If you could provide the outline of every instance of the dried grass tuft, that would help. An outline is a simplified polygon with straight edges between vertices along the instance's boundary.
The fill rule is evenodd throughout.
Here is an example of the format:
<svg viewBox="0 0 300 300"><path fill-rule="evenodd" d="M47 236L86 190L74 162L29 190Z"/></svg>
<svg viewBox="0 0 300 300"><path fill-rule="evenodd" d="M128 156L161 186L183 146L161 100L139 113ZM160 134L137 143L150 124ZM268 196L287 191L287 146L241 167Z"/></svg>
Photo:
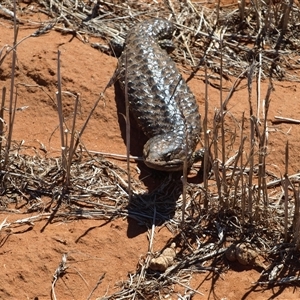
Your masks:
<svg viewBox="0 0 300 300"><path fill-rule="evenodd" d="M231 266L224 254L245 244L265 260L258 285L273 286L299 283L299 208L300 174L288 175L288 143L286 149L286 168L284 176L277 175L268 170L268 129L267 116L272 90L272 80L300 80L293 71L297 66L297 53L299 49L299 29L300 9L291 1L251 1L252 5L247 5L245 0L236 5L221 8L219 0L214 8L206 7L197 2L185 1L91 1L37 1L44 12L51 16L52 21L39 24L38 31L25 38L36 37L50 30L75 33L80 40L85 33L103 38L107 43L90 45L111 54L121 48L127 31L132 24L151 17L168 16L178 26L174 36L177 46L172 58L184 65L192 78L204 66L206 87L205 96L204 137L204 185L184 183L184 198L181 179L166 175L158 188L149 193L141 188L140 182L133 180L128 172L116 166L101 155L82 150L78 145L90 118L102 95L97 100L84 125L77 135L76 128L76 110L79 95L75 96L74 116L71 130L67 134L61 107L63 95L60 82L57 95L62 147L61 158L45 158L40 152L33 156L22 155L22 145L11 140L11 133L4 137L6 88L2 90L1 129L1 195L0 208L4 213L31 213L31 217L20 219L10 223L5 219L1 224L0 229L31 226L37 221L56 222L82 218L111 220L120 217L130 217L149 227L149 252L140 260L136 272L129 275L129 279L119 285L120 289L113 294L98 299L113 299L163 297L174 292L174 286L179 285L185 288L185 298L201 293L190 288L189 281L194 272L210 272L215 280ZM162 223L174 233L174 237L166 247L175 243L176 256L172 265L163 273L149 269L149 263L155 255L152 251L156 225ZM247 120L243 114L239 120L228 111L228 102L243 79L247 80L249 110L249 132L245 130ZM14 17L15 35L13 46L4 54L4 47L0 52L0 66L12 50L14 63L18 43L17 39L16 20L22 24L22 19L18 18L13 3L6 1L0 8L3 13ZM208 130L208 84L220 88L220 107L215 113L212 130ZM12 75L9 109L8 126L12 131L16 106L14 75ZM55 272L51 293L55 299L55 284L66 268L67 257L63 256L61 264ZM270 84L265 99L261 101L260 82L267 78ZM224 80L234 75L237 79L224 98ZM253 88L255 92L257 105L253 104ZM209 175L210 164L213 170Z"/></svg>

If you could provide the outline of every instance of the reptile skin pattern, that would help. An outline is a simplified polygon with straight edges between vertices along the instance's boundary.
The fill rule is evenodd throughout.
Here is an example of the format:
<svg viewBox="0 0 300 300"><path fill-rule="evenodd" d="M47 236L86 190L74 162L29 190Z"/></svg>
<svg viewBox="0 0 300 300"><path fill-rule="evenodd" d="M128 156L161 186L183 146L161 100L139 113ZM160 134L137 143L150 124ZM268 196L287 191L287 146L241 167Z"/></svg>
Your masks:
<svg viewBox="0 0 300 300"><path fill-rule="evenodd" d="M143 153L145 164L151 168L164 171L178 171L183 169L183 161L187 155L188 168L192 165L194 158L194 152L199 139L201 129L200 124L200 116L195 98L193 94L178 70L175 63L161 46L165 41L171 43L174 27L172 23L163 19L151 19L138 24L129 31L126 38L124 49L120 57L115 75L123 91L125 92L125 80L127 75L128 98L130 109L138 124L149 139L144 146Z"/></svg>

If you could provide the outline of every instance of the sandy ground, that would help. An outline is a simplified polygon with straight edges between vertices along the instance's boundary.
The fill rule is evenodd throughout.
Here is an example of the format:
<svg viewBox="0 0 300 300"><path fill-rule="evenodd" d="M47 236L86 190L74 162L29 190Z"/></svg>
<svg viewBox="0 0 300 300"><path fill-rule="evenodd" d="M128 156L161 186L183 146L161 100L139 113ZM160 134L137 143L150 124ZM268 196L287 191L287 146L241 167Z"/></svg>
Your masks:
<svg viewBox="0 0 300 300"><path fill-rule="evenodd" d="M42 232L43 222L29 226L27 231L0 231L0 265L2 270L0 278L0 299L50 299L51 286L53 275L65 253L67 254L69 266L65 275L57 281L55 290L57 299L86 299L102 275L106 274L103 280L94 293L92 299L113 293L117 288L115 284L126 279L129 272L134 272L140 257L147 253L148 245L146 229L130 220L120 219L110 222L92 220L50 224ZM28 106L27 110L17 111L13 136L16 141L24 140L24 145L39 147L42 142L51 156L59 154L58 116L55 104L55 93L57 89L57 51L61 51L62 90L80 94L81 101L78 127L84 121L98 96L104 89L112 75L117 63L116 59L100 52L72 35L62 35L54 30L40 37L27 39L19 45L17 52L17 70L16 83L18 87L18 107ZM269 150L268 163L279 172L284 173L284 149L287 139L290 144L290 174L299 172L300 150L300 125L283 124L271 125L275 115L298 119L300 114L299 96L300 84L293 82L275 82L268 119L269 125ZM253 284L259 277L259 270L234 268L223 274L214 282L210 273L194 274L189 286L204 294L196 296L192 299L300 299L300 289L291 287L262 290L253 288ZM83 137L83 142L88 150L120 154L126 154L125 144L120 129L121 123L115 99L115 91L113 87L105 92L105 101L100 102ZM239 122L244 111L248 120L247 88L241 88L230 101L229 107L230 112ZM12 44L13 38L12 22L0 14L0 48ZM195 78L189 82L199 104L200 114L204 114L204 81L200 78ZM10 88L11 56L8 56L0 67L0 88L5 87ZM154 243L154 250L160 250L173 235L163 226L157 228ZM209 117L213 116L215 107L219 107L219 91L209 86ZM32 25L26 24L20 26L18 41L37 30ZM66 115L72 115L73 99L67 95L64 99L64 111ZM5 219L10 221L27 216L11 214L3 211L0 215L0 222ZM141 155L142 146L137 139L133 155ZM262 83L262 95L266 95L267 83ZM129 227L135 232L128 232L128 222L133 222L134 226ZM29 18L45 18L45 16L33 14ZM168 299L178 299L176 293ZM144 165L143 172L151 173ZM114 161L124 167L124 162ZM97 40L86 37L90 42ZM229 87L233 82L227 82Z"/></svg>

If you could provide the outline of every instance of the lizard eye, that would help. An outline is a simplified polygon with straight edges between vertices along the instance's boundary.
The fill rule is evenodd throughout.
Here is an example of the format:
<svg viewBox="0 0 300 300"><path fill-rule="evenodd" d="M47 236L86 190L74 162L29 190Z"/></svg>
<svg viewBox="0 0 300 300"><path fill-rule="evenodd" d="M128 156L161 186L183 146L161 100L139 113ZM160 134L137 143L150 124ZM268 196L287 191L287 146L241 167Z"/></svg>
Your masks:
<svg viewBox="0 0 300 300"><path fill-rule="evenodd" d="M165 161L170 161L171 159L171 153L169 153L165 154L165 158L164 156Z"/></svg>

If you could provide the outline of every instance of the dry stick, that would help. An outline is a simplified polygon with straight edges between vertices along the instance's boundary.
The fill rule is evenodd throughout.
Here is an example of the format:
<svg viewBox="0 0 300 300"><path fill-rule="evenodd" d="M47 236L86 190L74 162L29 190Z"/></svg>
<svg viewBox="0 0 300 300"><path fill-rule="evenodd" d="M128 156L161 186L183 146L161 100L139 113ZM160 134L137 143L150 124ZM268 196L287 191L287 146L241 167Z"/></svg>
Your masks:
<svg viewBox="0 0 300 300"><path fill-rule="evenodd" d="M209 149L209 143L208 124L207 126L208 120L208 80L207 67L207 63L205 63L205 111L203 123L204 139L204 145L205 149L203 163L204 164L203 169L203 180L205 197L204 198L204 209L207 210L208 208L208 192L207 194L208 188L208 169Z"/></svg>
<svg viewBox="0 0 300 300"><path fill-rule="evenodd" d="M221 183L219 171L219 167L218 150L218 124L216 120L216 114L213 121L213 139L214 151L214 155L213 166L212 166L215 177L216 182L217 186L217 190L219 199L219 202L222 207L224 207L224 206Z"/></svg>
<svg viewBox="0 0 300 300"><path fill-rule="evenodd" d="M188 290L189 292L191 296L191 297L195 295L193 294L197 294L201 296L204 296L204 293L199 292L199 291L192 288L188 285L183 283L178 280L175 279L176 277L175 278L171 277L170 276L170 280L175 283L179 285L180 285L186 289L186 294ZM186 297L184 296L177 298L180 299L192 299L188 296Z"/></svg>
<svg viewBox="0 0 300 300"><path fill-rule="evenodd" d="M227 110L227 108L229 101L238 87L242 81L244 76L247 72L247 70L244 70L239 74L230 90L225 100L222 105L223 105L223 110Z"/></svg>
<svg viewBox="0 0 300 300"><path fill-rule="evenodd" d="M251 0L251 2L255 2L252 4L254 4L254 8L256 13L257 29L259 30L261 27L262 20L261 19L261 14L260 1L262 0Z"/></svg>
<svg viewBox="0 0 300 300"><path fill-rule="evenodd" d="M226 159L225 154L226 148L225 141L225 137L224 120L225 116L223 104L223 92L222 94L223 86L223 36L223 32L220 38L220 105L221 125L221 135L222 155L222 192L224 193L225 199L225 207L227 208L229 207L228 198L228 191L226 179L226 172L225 163ZM218 1L218 6L220 5L220 1Z"/></svg>
<svg viewBox="0 0 300 300"><path fill-rule="evenodd" d="M244 146L244 142L245 144L246 137L243 136L243 131L241 134L241 144L240 144L238 152L235 158L234 166L233 167L231 176L229 180L228 181L228 185L231 189L233 180L235 180L234 186L234 198L233 202L231 206L235 207L236 206L236 202L238 198L238 184L240 179L243 174L243 172L239 172L241 173L237 176L235 175L238 168L237 166L240 159L240 157L242 157ZM242 121L244 124L244 114L243 117ZM243 124L242 127L243 129ZM234 178L235 176L235 179Z"/></svg>
<svg viewBox="0 0 300 300"><path fill-rule="evenodd" d="M61 54L60 50L58 50L57 63L57 71L58 87L58 91L56 92L57 104L58 111L59 123L61 142L61 150L62 160L63 176L63 180L64 180L66 172L66 149L64 132L64 124L62 106L62 89L61 74L60 69L61 71L60 64L60 54Z"/></svg>
<svg viewBox="0 0 300 300"><path fill-rule="evenodd" d="M248 212L250 217L250 221L252 221L252 209L253 191L252 187L253 183L253 179L254 157L254 145L255 147L254 132L253 114L252 97L252 76L255 68L255 64L253 63L249 68L248 76L247 79L248 99L250 118L250 147L249 160L250 166L248 184Z"/></svg>
<svg viewBox="0 0 300 300"><path fill-rule="evenodd" d="M220 11L220 0L218 0L217 5L217 12L216 21L215 25L218 25L219 21ZM222 57L222 54L221 55ZM221 75L222 77L222 74Z"/></svg>
<svg viewBox="0 0 300 300"><path fill-rule="evenodd" d="M104 94L107 88L110 87L111 83L109 82L102 93L100 94L98 98L95 102L93 107L90 112L88 116L79 133L77 137L76 142L74 148L74 152L75 152L80 142L81 137L92 115L98 105L99 102L104 98Z"/></svg>
<svg viewBox="0 0 300 300"><path fill-rule="evenodd" d="M125 53L125 100L126 123L126 147L127 153L126 151L127 157L127 161L128 189L128 199L130 203L132 195L131 182L130 161L130 119L129 108L128 89L128 83L127 60L127 53Z"/></svg>
<svg viewBox="0 0 300 300"><path fill-rule="evenodd" d="M8 55L11 51L16 51L16 47L23 41L28 38L32 36L31 35L29 36L28 36L24 38L13 46L14 47L8 47L10 46L6 45L6 50L4 55L2 57L2 53L4 46L1 50L0 55L0 66L1 66L4 60Z"/></svg>
<svg viewBox="0 0 300 300"><path fill-rule="evenodd" d="M198 17L201 18L201 15L193 4L190 0L187 0L186 2L187 4Z"/></svg>
<svg viewBox="0 0 300 300"><path fill-rule="evenodd" d="M51 287L51 296L52 296L54 300L57 300L55 292L55 285L59 277L61 277L65 272L67 268L66 264L67 262L67 254L64 253L62 256L62 259L58 267L55 271L54 276L53 274L53 279Z"/></svg>
<svg viewBox="0 0 300 300"><path fill-rule="evenodd" d="M248 69L247 84L248 96L249 112L250 116L254 115L253 114L252 97L252 86L253 74L257 64L253 63L252 64Z"/></svg>
<svg viewBox="0 0 300 300"><path fill-rule="evenodd" d="M280 20L280 16L281 8L279 8L279 5L271 5L273 6L273 10L274 24L273 22L274 27L278 28L279 26ZM270 1L270 5L274 3L271 3L274 1ZM280 6L282 7L282 3Z"/></svg>
<svg viewBox="0 0 300 300"><path fill-rule="evenodd" d="M240 14L240 21L243 22L245 17L245 0L240 0L242 1L238 1L238 5Z"/></svg>
<svg viewBox="0 0 300 300"><path fill-rule="evenodd" d="M245 188L243 172L244 167L243 164L243 152L244 142L246 139L246 137L244 137L244 128L245 118L244 114L245 114L243 111L242 117L241 136L241 147L240 164L241 168L240 173L242 193L241 200L241 211L242 217L241 215L241 220L242 226L245 222L245 207L246 202L245 195Z"/></svg>
<svg viewBox="0 0 300 300"><path fill-rule="evenodd" d="M114 84L115 79L113 76L110 81L108 83L104 89L102 93L101 92L98 98L95 102L93 107L90 112L88 116L79 133L78 134L74 148L74 152L75 152L80 142L81 137L85 130L89 121L100 101L101 100L104 98L104 94L107 89L108 88L112 86L112 84Z"/></svg>
<svg viewBox="0 0 300 300"><path fill-rule="evenodd" d="M182 215L181 226L183 229L185 220L184 218L187 199L186 194L187 196L187 181L188 167L188 163L187 159L188 155L188 146L189 148L188 139L188 135L186 123L186 119L184 115L183 116L184 123L185 137L185 157L183 161L183 166L182 185Z"/></svg>
<svg viewBox="0 0 300 300"><path fill-rule="evenodd" d="M99 278L95 286L92 290L87 298L87 300L89 300L95 291L102 282L106 274L107 273L103 273Z"/></svg>
<svg viewBox="0 0 300 300"><path fill-rule="evenodd" d="M99 151L89 150L82 149L81 151L86 152L90 152L88 153L102 155L103 157L112 158L118 160L123 160L125 161L127 157L127 155L124 155L112 153L103 152ZM133 161L144 161L142 157L138 156L134 156L130 155L130 160ZM53 149L56 150L57 152L57 149Z"/></svg>
<svg viewBox="0 0 300 300"><path fill-rule="evenodd" d="M282 4L285 6L284 13L282 20L282 28L281 26L282 34L284 35L287 29L290 13L294 0L289 0L289 3L288 4L284 3Z"/></svg>
<svg viewBox="0 0 300 300"><path fill-rule="evenodd" d="M4 7L0 4L0 10L4 12L3 13L9 16L9 17L13 17L15 16L15 12L11 11L8 9ZM20 22L18 18L17 17L17 21Z"/></svg>
<svg viewBox="0 0 300 300"><path fill-rule="evenodd" d="M258 71L256 84L257 102L257 112L256 114L257 122L260 123L260 119L261 101L261 86L262 66L262 51L264 35L264 31L262 27L261 12L261 6L259 2L260 1L255 0L256 2L256 8L258 20L257 27L258 25L258 32L256 40L256 44L258 48Z"/></svg>
<svg viewBox="0 0 300 300"><path fill-rule="evenodd" d="M270 32L271 28L272 16L273 18L272 11L272 1L269 1L268 5L267 6L267 12L265 16L264 29L264 33L267 34Z"/></svg>
<svg viewBox="0 0 300 300"><path fill-rule="evenodd" d="M294 208L293 220L292 225L294 237L294 243L296 244L296 248L297 250L299 249L300 237L300 228L299 209L299 198L300 192L299 185L297 190L295 187L295 186L290 179L294 176L292 175L284 178L288 181L288 182L287 186L291 188L293 191L295 201ZM288 154L285 156L285 160L288 159ZM286 172L288 168L286 165ZM287 152L288 150L288 146L286 146L287 148ZM281 178L281 182L282 184L282 180ZM299 183L300 181L296 181Z"/></svg>
<svg viewBox="0 0 300 300"><path fill-rule="evenodd" d="M266 96L264 102L264 122L262 140L262 148L260 151L261 160L259 164L259 175L262 179L262 191L264 203L264 207L266 213L269 205L267 188L266 175L266 158L267 154L268 138L268 127L267 120L270 102L271 101L270 96L273 89L273 86L271 76L269 79L269 84Z"/></svg>
<svg viewBox="0 0 300 300"><path fill-rule="evenodd" d="M272 121L273 124L282 123L289 123L300 124L300 120L296 119L288 118L279 116L275 116L273 117L277 120Z"/></svg>
<svg viewBox="0 0 300 300"><path fill-rule="evenodd" d="M296 249L299 250L300 250L300 189L298 186L298 189L294 191L295 201L294 219L293 221L294 241L296 244Z"/></svg>
<svg viewBox="0 0 300 300"><path fill-rule="evenodd" d="M12 137L13 127L15 119L15 117L17 109L16 110L17 106L17 99L18 95L17 91L17 87L16 86L15 100L13 104L13 108L11 109L13 110L11 116L11 131L10 135L11 133L10 140Z"/></svg>
<svg viewBox="0 0 300 300"><path fill-rule="evenodd" d="M262 53L261 49L259 49L259 64L257 80L257 85L256 89L257 93L257 113L256 117L259 124L260 122L260 115L261 97L261 82L262 64ZM260 45L258 46L260 47Z"/></svg>
<svg viewBox="0 0 300 300"><path fill-rule="evenodd" d="M280 34L275 47L276 50L279 50L280 46L281 43L286 32L290 15L290 13L294 0L289 0L289 2L288 4L284 3L281 5L284 7L283 12L283 14L279 24Z"/></svg>
<svg viewBox="0 0 300 300"><path fill-rule="evenodd" d="M288 172L289 154L289 143L287 140L285 150L285 165L284 184L284 196L285 194L284 200L285 198L284 207L284 241L287 242L288 242L288 201L289 197L288 192L289 185Z"/></svg>
<svg viewBox="0 0 300 300"><path fill-rule="evenodd" d="M255 219L257 222L259 215L259 211L261 195L264 199L264 192L262 186L262 182L265 174L264 173L264 160L263 158L265 155L266 150L265 145L265 137L264 139L265 133L265 128L263 128L263 132L261 136L259 133L259 129L258 122L257 118L253 117L255 123L254 123L259 141L259 146L258 165L258 197L256 198L255 211Z"/></svg>
<svg viewBox="0 0 300 300"><path fill-rule="evenodd" d="M66 186L69 187L70 183L70 177L71 177L70 173L73 155L75 151L74 147L75 135L75 128L77 115L79 100L80 96L78 93L76 96L74 111L72 127L71 132L71 139L70 141L68 158L66 174Z"/></svg>
<svg viewBox="0 0 300 300"><path fill-rule="evenodd" d="M152 221L151 232L149 240L149 246L148 250L151 254L153 251L153 244L155 233L155 229L156 225L155 227L156 213L156 206L154 206L153 216Z"/></svg>
<svg viewBox="0 0 300 300"><path fill-rule="evenodd" d="M13 124L15 116L15 109L13 109L14 97L14 87L15 75L16 61L17 41L18 31L19 27L17 26L16 13L17 10L16 5L16 0L14 0L14 40L13 45L14 49L12 57L11 78L10 96L9 105L9 126L7 142L6 151L5 156L4 167L6 167L8 162L9 157L9 153L11 145L13 128ZM16 94L14 107L16 107L17 98L17 94Z"/></svg>
<svg viewBox="0 0 300 300"><path fill-rule="evenodd" d="M1 164L2 158L2 144L4 137L4 109L6 93L6 87L3 87L2 92L2 99L0 111L0 160L0 169L2 169L2 162Z"/></svg>
<svg viewBox="0 0 300 300"><path fill-rule="evenodd" d="M252 220L253 214L252 216L253 210L253 183L254 163L254 154L255 140L254 136L255 130L255 125L256 119L252 116L250 119L250 149L249 158L250 162L249 177L248 183L249 197L248 210L250 217L251 222Z"/></svg>
<svg viewBox="0 0 300 300"><path fill-rule="evenodd" d="M186 142L185 151L185 157L183 161L183 166L182 185L182 215L181 226L183 229L184 225L185 219L184 220L185 212L186 203L187 185L187 173L188 165L187 160L188 148L187 139L187 135L186 133L185 144ZM185 129L186 131L186 127L185 125Z"/></svg>
<svg viewBox="0 0 300 300"><path fill-rule="evenodd" d="M219 121L220 117L222 120L223 116L223 108L222 101L220 100L221 104L221 114L219 111L218 115L215 111L215 115L213 121L213 135L214 155L213 166L212 166L215 177L220 205L224 208L224 202L220 177L219 169L218 148L218 143ZM220 98L221 100L222 98L222 89L221 87L220 94ZM222 78L222 73L221 76Z"/></svg>
<svg viewBox="0 0 300 300"><path fill-rule="evenodd" d="M258 197L256 203L256 209L258 213L259 205L259 201L262 194L264 204L264 208L265 212L266 212L268 204L268 196L266 178L266 157L267 153L268 131L267 118L270 102L270 96L273 88L271 76L269 79L270 81L266 97L264 101L264 121L263 132L261 136L259 136L259 158L258 156L259 161L258 168L259 168L258 173Z"/></svg>
<svg viewBox="0 0 300 300"><path fill-rule="evenodd" d="M268 188L274 187L279 185L282 184L282 178L281 178L279 179L278 179L268 182L267 185ZM300 182L299 177L300 177L300 173L295 173L295 174L288 176L289 180L291 180L291 179L296 182ZM256 185L253 187L256 189L259 187Z"/></svg>
<svg viewBox="0 0 300 300"><path fill-rule="evenodd" d="M182 39L184 45L189 55L192 62L192 66L196 66L196 64L187 42L186 36L183 34L181 35L180 35ZM171 10L176 22L179 26L181 25L177 16L172 2L170 1L172 0L167 0L167 3L170 9Z"/></svg>

